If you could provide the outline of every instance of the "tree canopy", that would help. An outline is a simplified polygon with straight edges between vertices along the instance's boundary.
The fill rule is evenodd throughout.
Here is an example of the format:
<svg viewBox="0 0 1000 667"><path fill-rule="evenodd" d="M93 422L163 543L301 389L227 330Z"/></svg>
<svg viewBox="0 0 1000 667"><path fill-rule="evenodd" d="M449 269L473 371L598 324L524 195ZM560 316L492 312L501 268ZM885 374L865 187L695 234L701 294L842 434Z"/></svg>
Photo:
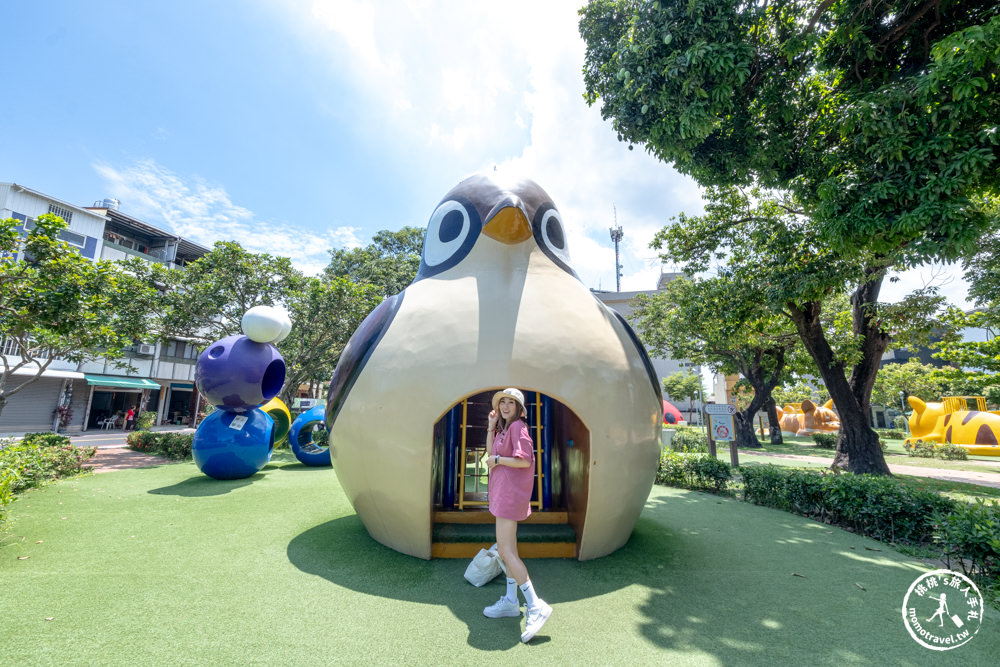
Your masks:
<svg viewBox="0 0 1000 667"><path fill-rule="evenodd" d="M293 325L292 332L278 346L286 361L286 379L281 396L287 403L294 397L299 387L305 384L317 386L322 382L329 382L340 356L350 337L368 314L383 300L379 287L365 284L356 284L345 278L329 278L303 277L287 295L286 302Z"/></svg>
<svg viewBox="0 0 1000 667"><path fill-rule="evenodd" d="M332 278L346 278L355 283L378 286L386 297L399 293L412 282L419 268L425 231L424 228L404 227L397 231L382 230L375 234L371 243L365 247L352 249L336 249L331 251L331 261L323 275Z"/></svg>
<svg viewBox="0 0 1000 667"><path fill-rule="evenodd" d="M677 279L669 283L663 291L655 295L637 297L636 324L644 340L656 352L676 358L686 358L725 374L740 373L753 389L753 396L736 417L736 440L739 447L759 447L753 427L753 419L768 401L774 388L784 379L786 372L786 357L799 340L792 323L767 308L757 296L745 289L750 285L721 276L707 279Z"/></svg>
<svg viewBox="0 0 1000 667"><path fill-rule="evenodd" d="M253 306L281 304L303 275L292 266L290 258L248 251L235 241L217 241L208 253L181 268L169 269L163 265L134 260L133 271L165 285L164 305L159 315L158 329L166 337L180 337L197 341L204 345L223 337L240 333L243 314Z"/></svg>
<svg viewBox="0 0 1000 667"><path fill-rule="evenodd" d="M870 394L881 357L902 318L931 305L935 294L920 290L901 308L878 303L885 273L932 259L955 259L968 253L992 222L989 196L996 181L1000 142L996 136L1000 99L996 93L1000 20L996 3L840 0L752 3L723 0L595 0L581 11L580 29L588 48L584 72L587 102L600 105L623 141L640 145L709 188L709 200L721 204L689 228L687 249L681 237L673 248L692 253L734 253L726 260L747 278L760 280L770 303L785 312L795 324L841 414L841 431L834 465L858 472L889 473L869 419ZM838 359L821 323L825 297L835 292L850 293L852 329L858 343L854 360ZM736 249L750 246L756 250L740 255ZM761 221L780 219L777 229Z"/></svg>
<svg viewBox="0 0 1000 667"><path fill-rule="evenodd" d="M148 339L149 320L158 303L159 293L153 284L132 273L119 263L89 260L57 237L66 226L62 218L47 213L36 220L33 228L25 232L22 221L11 218L0 221L0 339L12 345L14 362L0 354L3 365L0 369L0 413L12 396L39 379L55 359L78 362L103 357L114 362L121 359L126 348L141 340ZM14 372L23 369L35 372L25 375Z"/></svg>
<svg viewBox="0 0 1000 667"><path fill-rule="evenodd" d="M677 371L662 379L663 390L673 400L688 400L688 421L692 422L693 408L693 400L702 398L704 390L701 376L690 371Z"/></svg>
<svg viewBox="0 0 1000 667"><path fill-rule="evenodd" d="M941 386L935 378L935 367L927 364L922 364L918 358L911 358L905 363L886 364L880 371L876 379L872 394L873 402L887 406L902 406L900 393L905 397L914 396L925 401L941 401Z"/></svg>
<svg viewBox="0 0 1000 667"><path fill-rule="evenodd" d="M1000 154L998 77L1000 29L1000 7L993 1L836 0L744 2L727 0L594 0L581 11L580 30L588 46L584 71L587 102L599 105L623 141L639 145L705 185L753 184L792 192L819 226L827 244L912 262L929 258L958 258L971 248L988 223L986 193L994 186Z"/></svg>
<svg viewBox="0 0 1000 667"><path fill-rule="evenodd" d="M222 337L241 333L242 315L255 305L272 305L285 308L292 322L292 331L277 346L286 363L286 378L280 395L286 402L294 398L301 385L328 382L341 353L354 330L382 299L380 288L369 284L358 284L346 278L316 277L305 276L293 267L289 258L250 252L235 242L217 242L209 253L184 267L176 269L140 262L133 267L134 271L162 284L168 289L159 318L159 332L162 337L178 336L199 341L203 346Z"/></svg>

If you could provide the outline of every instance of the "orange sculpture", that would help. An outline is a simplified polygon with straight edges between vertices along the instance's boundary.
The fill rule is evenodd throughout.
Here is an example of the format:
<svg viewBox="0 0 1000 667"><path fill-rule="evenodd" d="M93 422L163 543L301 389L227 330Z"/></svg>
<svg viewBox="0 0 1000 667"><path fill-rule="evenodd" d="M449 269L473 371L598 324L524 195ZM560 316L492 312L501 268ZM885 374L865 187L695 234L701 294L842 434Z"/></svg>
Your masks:
<svg viewBox="0 0 1000 667"><path fill-rule="evenodd" d="M808 436L815 432L829 433L838 431L840 426L839 417L832 409L833 403L832 399L827 401L823 406L819 406L807 399L798 404L787 404L783 407L777 407L780 429L783 435L796 436Z"/></svg>

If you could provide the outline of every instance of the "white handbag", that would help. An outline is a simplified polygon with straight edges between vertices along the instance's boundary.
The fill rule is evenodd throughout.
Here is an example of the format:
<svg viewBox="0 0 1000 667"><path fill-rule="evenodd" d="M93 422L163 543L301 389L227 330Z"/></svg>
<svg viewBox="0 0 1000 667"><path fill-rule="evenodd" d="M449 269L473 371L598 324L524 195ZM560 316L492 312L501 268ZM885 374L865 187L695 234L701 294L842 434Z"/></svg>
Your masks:
<svg viewBox="0 0 1000 667"><path fill-rule="evenodd" d="M502 572L506 572L505 566L497 551L497 545L493 544L489 549L481 549L471 561L464 574L465 579L475 586L480 587L491 581Z"/></svg>

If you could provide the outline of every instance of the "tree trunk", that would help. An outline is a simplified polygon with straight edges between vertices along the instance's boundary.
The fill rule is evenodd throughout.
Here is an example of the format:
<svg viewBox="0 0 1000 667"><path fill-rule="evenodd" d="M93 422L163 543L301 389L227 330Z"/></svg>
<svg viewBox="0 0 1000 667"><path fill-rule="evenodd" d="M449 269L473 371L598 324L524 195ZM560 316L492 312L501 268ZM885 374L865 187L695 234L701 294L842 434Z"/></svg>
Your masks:
<svg viewBox="0 0 1000 667"><path fill-rule="evenodd" d="M753 421L755 412L748 411L739 411L734 415L735 437L735 442L732 444L738 449L747 449L760 448L761 444L757 438Z"/></svg>
<svg viewBox="0 0 1000 667"><path fill-rule="evenodd" d="M777 406L773 396L769 395L765 403L765 407L767 411L769 423L769 436L771 444L783 444L783 440L780 428L780 421L777 415Z"/></svg>
<svg viewBox="0 0 1000 667"><path fill-rule="evenodd" d="M785 362L785 347L778 346L770 349L755 349L750 357L733 358L742 374L747 380L755 392L747 409L737 414L735 419L736 425L737 441L740 447L757 448L761 447L754 426L754 419L762 407L769 403L773 407L771 393L781 377ZM769 372L764 362L767 357L773 358L773 367Z"/></svg>
<svg viewBox="0 0 1000 667"><path fill-rule="evenodd" d="M734 420L736 439L735 445L739 448L760 448L761 444L758 440L754 425L754 418L764 401L764 394L758 388L755 383L759 378L748 378L755 393L747 409L742 411L738 411L734 416Z"/></svg>
<svg viewBox="0 0 1000 667"><path fill-rule="evenodd" d="M883 455L877 435L872 428L869 406L870 394L882 354L888 346L889 337L874 326L871 315L867 308L877 300L883 272L869 271L869 280L858 287L851 298L854 321L854 332L861 341L862 358L852 369L850 380L846 376L843 364L837 361L820 322L822 302L809 302L802 304L789 304L789 312L805 347L816 363L826 387L839 413L840 427L836 453L832 467L846 470L858 474L891 475Z"/></svg>

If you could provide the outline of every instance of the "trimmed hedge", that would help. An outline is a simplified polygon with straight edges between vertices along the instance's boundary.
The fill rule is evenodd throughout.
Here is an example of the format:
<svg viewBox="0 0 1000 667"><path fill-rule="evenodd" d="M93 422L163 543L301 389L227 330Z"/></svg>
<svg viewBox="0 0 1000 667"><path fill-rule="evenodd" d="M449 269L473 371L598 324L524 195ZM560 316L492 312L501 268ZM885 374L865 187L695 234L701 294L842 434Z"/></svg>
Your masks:
<svg viewBox="0 0 1000 667"><path fill-rule="evenodd" d="M180 460L190 458L192 454L193 434L189 433L169 432L131 431L126 438L127 447L135 451L163 456L168 458Z"/></svg>
<svg viewBox="0 0 1000 667"><path fill-rule="evenodd" d="M708 490L718 493L725 491L732 478L732 471L729 465L714 458L707 454L685 454L669 450L661 453L658 469L655 480L658 484L687 488Z"/></svg>
<svg viewBox="0 0 1000 667"><path fill-rule="evenodd" d="M915 442L904 442L904 448L909 456L927 458L932 458L936 457L947 460L968 460L968 451L963 447L948 443L949 444L937 445L931 441L917 441Z"/></svg>
<svg viewBox="0 0 1000 667"><path fill-rule="evenodd" d="M687 426L675 426L670 428L674 433L670 446L672 450L685 453L708 453L708 447L707 435L704 428Z"/></svg>
<svg viewBox="0 0 1000 667"><path fill-rule="evenodd" d="M0 524L7 519L6 507L17 498L16 494L31 488L36 488L52 480L77 475L92 469L84 464L97 453L95 447L84 448L72 446L68 437L48 432L27 434L20 440L0 440Z"/></svg>
<svg viewBox="0 0 1000 667"><path fill-rule="evenodd" d="M822 433L818 432L811 435L817 447L828 449L836 449L838 437L838 435L833 433Z"/></svg>

